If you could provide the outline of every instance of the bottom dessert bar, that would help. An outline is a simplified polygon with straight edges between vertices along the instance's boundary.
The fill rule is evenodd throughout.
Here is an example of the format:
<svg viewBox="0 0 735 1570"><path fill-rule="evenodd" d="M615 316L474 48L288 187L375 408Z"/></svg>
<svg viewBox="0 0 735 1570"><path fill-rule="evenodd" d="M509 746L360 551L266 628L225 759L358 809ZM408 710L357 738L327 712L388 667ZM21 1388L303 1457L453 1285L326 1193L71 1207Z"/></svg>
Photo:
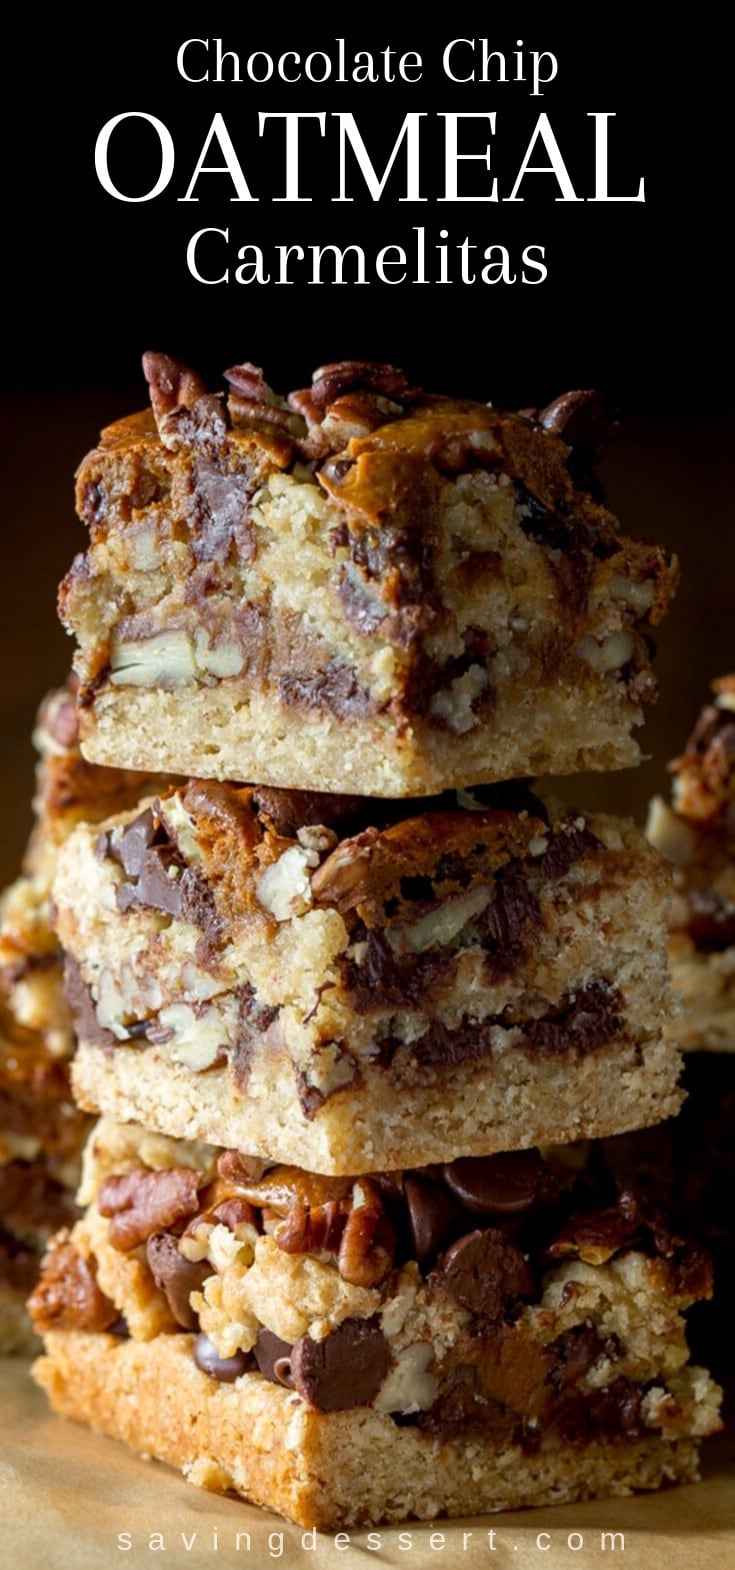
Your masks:
<svg viewBox="0 0 735 1570"><path fill-rule="evenodd" d="M245 1374L233 1385L217 1384L196 1368L192 1358L192 1336L162 1335L145 1344L108 1335L57 1331L48 1336L48 1354L36 1363L36 1377L58 1413L85 1423L146 1455L181 1468L190 1481L217 1492L233 1491L302 1525L324 1531L445 1515L456 1516L622 1495L698 1479L698 1445L695 1438L669 1439L653 1431L577 1442L556 1437L530 1454L501 1436L471 1430L445 1437L398 1425L390 1417L367 1408L326 1413L308 1408L298 1397L254 1374Z"/></svg>
<svg viewBox="0 0 735 1570"><path fill-rule="evenodd" d="M719 1393L706 1371L689 1366L683 1312L712 1289L709 1263L702 1251L669 1230L661 1212L616 1182L599 1146L556 1147L357 1178L329 1178L101 1120L88 1145L80 1201L88 1206L81 1220L55 1238L29 1306L47 1348L35 1371L56 1410L183 1469L192 1481L213 1489L233 1489L308 1526L356 1525L614 1494L697 1476L697 1439L718 1429Z"/></svg>

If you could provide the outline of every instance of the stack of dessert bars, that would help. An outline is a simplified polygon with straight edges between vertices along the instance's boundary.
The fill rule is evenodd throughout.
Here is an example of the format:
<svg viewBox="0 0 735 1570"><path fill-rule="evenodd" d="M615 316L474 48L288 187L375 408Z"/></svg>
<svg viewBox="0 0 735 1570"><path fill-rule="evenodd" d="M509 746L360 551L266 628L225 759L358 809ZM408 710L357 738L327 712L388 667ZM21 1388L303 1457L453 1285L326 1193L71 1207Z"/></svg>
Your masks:
<svg viewBox="0 0 735 1570"><path fill-rule="evenodd" d="M78 1221L54 1238L29 1306L46 1345L35 1371L55 1410L182 1468L188 1477L322 1529L626 1493L696 1476L699 1438L717 1429L719 1391L688 1359L683 1311L710 1292L709 1263L620 1172L614 1136L670 1117L681 1103L666 952L670 870L630 822L565 806L531 777L629 766L640 757L632 733L654 693L650 630L666 612L676 572L660 549L629 540L585 486L595 400L577 393L519 415L410 388L394 367L351 361L320 369L309 388L280 401L249 363L230 370L226 398L168 356L145 356L153 410L112 425L78 472L78 503L91 540L61 587L61 615L78 640L76 705L82 753L96 774L147 772L134 806L89 814L56 850L53 910L78 1043L72 1074L78 1106L102 1115L86 1146Z"/></svg>

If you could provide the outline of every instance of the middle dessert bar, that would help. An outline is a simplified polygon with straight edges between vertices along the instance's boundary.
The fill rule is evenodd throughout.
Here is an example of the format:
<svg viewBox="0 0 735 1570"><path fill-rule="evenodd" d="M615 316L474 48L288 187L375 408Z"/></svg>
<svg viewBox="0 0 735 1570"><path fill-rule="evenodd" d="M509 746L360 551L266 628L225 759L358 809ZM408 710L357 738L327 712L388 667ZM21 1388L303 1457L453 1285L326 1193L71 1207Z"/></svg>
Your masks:
<svg viewBox="0 0 735 1570"><path fill-rule="evenodd" d="M54 896L80 1045L73 1072L80 1104L170 1135L228 1144L325 1173L358 1173L612 1133L647 1125L678 1110L679 1049L661 1036L672 1009L666 967L667 867L630 823L606 816L581 817L546 804L518 785L420 803L390 803L193 781L99 827L79 827L61 853Z"/></svg>

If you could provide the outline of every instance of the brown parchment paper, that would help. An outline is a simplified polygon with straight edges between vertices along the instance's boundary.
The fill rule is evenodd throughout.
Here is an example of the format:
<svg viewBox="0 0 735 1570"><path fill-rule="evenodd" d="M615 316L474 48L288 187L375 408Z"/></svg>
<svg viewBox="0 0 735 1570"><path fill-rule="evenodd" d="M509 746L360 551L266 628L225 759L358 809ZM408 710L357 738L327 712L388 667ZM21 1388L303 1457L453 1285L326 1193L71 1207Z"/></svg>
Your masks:
<svg viewBox="0 0 735 1570"><path fill-rule="evenodd" d="M50 1415L22 1360L0 1359L0 1565L5 1570L151 1570L262 1570L277 1563L289 1570L361 1570L377 1565L401 1566L411 1570L566 1570L575 1567L625 1567L629 1570L735 1570L735 1434L725 1434L705 1447L703 1482L653 1495L434 1523L342 1535L306 1532L244 1503L197 1490L169 1468L139 1459L119 1444Z"/></svg>

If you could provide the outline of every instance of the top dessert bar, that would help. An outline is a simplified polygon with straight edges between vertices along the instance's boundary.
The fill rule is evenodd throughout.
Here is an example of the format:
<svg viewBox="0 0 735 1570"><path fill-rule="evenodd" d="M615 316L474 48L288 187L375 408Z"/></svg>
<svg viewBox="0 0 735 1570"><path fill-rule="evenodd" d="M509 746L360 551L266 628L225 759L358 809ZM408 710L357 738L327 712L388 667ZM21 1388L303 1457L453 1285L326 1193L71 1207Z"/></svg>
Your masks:
<svg viewBox="0 0 735 1570"><path fill-rule="evenodd" d="M703 708L683 753L670 766L673 777L671 806L660 795L651 802L647 831L650 841L674 863L676 892L671 914L669 957L674 981L686 1006L673 1028L684 1049L735 1050L735 675L726 675L712 683L716 700Z"/></svg>
<svg viewBox="0 0 735 1570"><path fill-rule="evenodd" d="M507 415L487 405L411 389L398 369L361 361L321 367L309 388L279 400L249 363L228 370L229 396L209 393L196 375L163 354L144 356L153 407L110 426L78 472L78 511L90 530L90 548L76 559L61 589L61 617L78 641L82 749L89 760L119 766L361 795L404 796L528 775L623 767L640 760L633 732L657 690L650 664L650 629L664 617L676 582L676 567L660 548L623 537L613 516L581 486L600 402L592 393L570 393L543 409Z"/></svg>

